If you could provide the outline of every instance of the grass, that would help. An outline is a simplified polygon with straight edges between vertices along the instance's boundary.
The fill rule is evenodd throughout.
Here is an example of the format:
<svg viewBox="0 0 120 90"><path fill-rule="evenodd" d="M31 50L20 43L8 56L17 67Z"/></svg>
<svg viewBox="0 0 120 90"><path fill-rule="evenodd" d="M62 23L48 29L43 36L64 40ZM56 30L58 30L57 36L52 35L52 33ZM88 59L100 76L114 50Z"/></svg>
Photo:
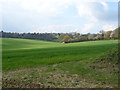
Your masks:
<svg viewBox="0 0 120 90"><path fill-rule="evenodd" d="M114 61L110 62L109 61L103 62L97 62L99 61L95 58L99 58L107 56L108 59L107 53L113 48L117 46L118 42L117 40L110 40L92 41L73 43L69 43L65 44L56 42L51 42L35 40L19 39L4 38L2 39L3 43L2 44L3 48L2 53L3 51L3 62L2 60L3 68L3 87L9 87L7 88L14 87L24 87L22 88L29 87L27 88L32 87L32 88L37 87L68 87L81 87L86 88L93 87L91 88L108 87L117 87L118 83L118 73L117 75L118 68Z"/></svg>
<svg viewBox="0 0 120 90"><path fill-rule="evenodd" d="M100 41L84 42L75 43L65 44L57 43L53 42L41 41L35 40L17 39L3 39L3 69L13 69L23 67L35 66L38 65L38 66L42 64L51 64L64 62L76 60L83 60L91 58L96 58L98 57L108 50L112 48L117 45L117 40Z"/></svg>

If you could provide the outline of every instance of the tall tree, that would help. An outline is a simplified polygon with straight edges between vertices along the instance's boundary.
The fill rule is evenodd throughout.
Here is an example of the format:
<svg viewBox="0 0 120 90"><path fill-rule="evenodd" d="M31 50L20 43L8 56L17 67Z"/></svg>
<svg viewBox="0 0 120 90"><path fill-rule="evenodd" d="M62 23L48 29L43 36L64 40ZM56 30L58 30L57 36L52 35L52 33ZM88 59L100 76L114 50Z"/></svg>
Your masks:
<svg viewBox="0 0 120 90"><path fill-rule="evenodd" d="M106 33L105 31L104 38L104 39L109 40L110 39L110 35L112 31L107 31Z"/></svg>
<svg viewBox="0 0 120 90"><path fill-rule="evenodd" d="M62 38L62 42L66 42L64 43L70 42L71 38L70 39L69 35L64 35L63 40Z"/></svg>
<svg viewBox="0 0 120 90"><path fill-rule="evenodd" d="M105 30L104 32L104 30L100 30L99 32L102 36L102 39L104 39Z"/></svg>

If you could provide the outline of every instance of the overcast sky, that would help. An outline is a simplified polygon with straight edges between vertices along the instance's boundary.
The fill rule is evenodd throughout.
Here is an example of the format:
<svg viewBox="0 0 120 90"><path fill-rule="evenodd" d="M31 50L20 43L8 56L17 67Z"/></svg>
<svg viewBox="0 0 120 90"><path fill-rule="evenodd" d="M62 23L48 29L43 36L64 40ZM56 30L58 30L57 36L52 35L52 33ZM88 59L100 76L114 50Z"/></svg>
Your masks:
<svg viewBox="0 0 120 90"><path fill-rule="evenodd" d="M116 28L117 28L118 24L118 0L0 0L1 5L0 6L1 7L0 11L0 15L2 15L2 24L1 28L5 31L10 32L38 32L42 33L47 32L68 32L91 33L96 33L100 31L101 30L112 30ZM0 19L1 21L1 17Z"/></svg>

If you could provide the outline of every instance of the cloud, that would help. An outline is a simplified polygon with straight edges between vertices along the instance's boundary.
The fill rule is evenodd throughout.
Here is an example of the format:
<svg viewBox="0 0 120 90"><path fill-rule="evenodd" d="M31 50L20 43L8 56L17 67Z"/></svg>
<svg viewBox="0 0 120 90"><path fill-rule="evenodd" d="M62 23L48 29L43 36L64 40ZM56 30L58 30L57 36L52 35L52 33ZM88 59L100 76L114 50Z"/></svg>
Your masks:
<svg viewBox="0 0 120 90"><path fill-rule="evenodd" d="M26 10L34 12L39 14L42 15L51 16L49 15L55 16L61 13L62 13L62 11L63 9L68 7L71 3L72 0L22 0L21 3L21 7Z"/></svg>
<svg viewBox="0 0 120 90"><path fill-rule="evenodd" d="M86 33L92 32L95 27L95 24L93 23L87 23L89 24L85 24L83 27L83 28L80 29L82 30L78 31L84 33L88 32Z"/></svg>
<svg viewBox="0 0 120 90"><path fill-rule="evenodd" d="M102 28L102 29L106 31L113 30L116 28L115 26L106 24L107 25L103 25Z"/></svg>
<svg viewBox="0 0 120 90"><path fill-rule="evenodd" d="M92 3L94 2L98 2L102 4L107 11L108 7L106 3L104 2L109 1L109 2L112 1L118 1L116 0L0 0L0 2L8 3L12 2L10 3L15 3L19 2L19 4L21 7L22 8L26 10L35 12L43 14L45 13L46 14L50 13L54 14L52 13L56 14L61 13L63 9L69 7L69 5L73 4L77 5L78 9L80 9L80 10L84 8L86 9L82 11L86 11L87 8L89 11L89 4L87 3L92 2Z"/></svg>
<svg viewBox="0 0 120 90"><path fill-rule="evenodd" d="M62 13L62 11L63 9L68 7L72 2L72 0L0 0L0 1L3 5L4 3L3 8L5 4L9 6L11 5L11 8L13 4L13 7L16 3L18 7L19 5L20 7L20 8L27 11L28 12L34 13L42 15L47 15L45 16L53 15L51 16L57 15L61 13Z"/></svg>
<svg viewBox="0 0 120 90"><path fill-rule="evenodd" d="M118 1L116 0L0 0L1 2L8 3L12 3L14 7L14 4L16 4L21 7L21 9L25 10L32 13L33 14L35 13L40 15L43 16L41 15L46 16L56 16L60 14L64 13L64 9L69 7L71 5L75 5L75 6L78 10L79 15L82 17L86 17L86 18L91 20L92 21L97 21L102 18L99 17L103 16L105 15L101 15L101 12L105 13L106 17L108 14L109 16L110 17L109 13L106 12L109 10L109 7L106 2L109 1L109 2L111 1L115 2L113 1Z"/></svg>
<svg viewBox="0 0 120 90"><path fill-rule="evenodd" d="M88 3L85 2L81 3L76 3L75 1L76 6L78 10L79 15L82 17L92 21L97 21L97 19L93 14L93 12L91 8L90 7L90 3L86 2Z"/></svg>
<svg viewBox="0 0 120 90"><path fill-rule="evenodd" d="M104 1L106 0L102 1L104 0L100 0L95 2L76 2L76 0L74 2L74 3L78 10L78 12L80 16L81 17L86 18L86 19L91 21L94 22L105 21L103 22L107 21L105 22L112 21L116 21L117 20L118 10L114 10L110 9L110 7L107 2Z"/></svg>
<svg viewBox="0 0 120 90"><path fill-rule="evenodd" d="M62 32L66 33L67 32L71 32L77 29L78 27L79 29L79 26L71 24L65 24L63 25L53 25L43 26L35 25L31 26L35 29L31 32L50 32L48 33L54 32L59 33L57 32Z"/></svg>
<svg viewBox="0 0 120 90"><path fill-rule="evenodd" d="M108 11L109 8L108 7L107 3L106 3L102 1L99 3L101 3L106 11Z"/></svg>
<svg viewBox="0 0 120 90"><path fill-rule="evenodd" d="M64 32L64 33L73 32L86 33L92 32L93 33L94 33L94 29L98 26L93 23L88 23L86 24L85 24L82 26L72 24L58 25L51 25L45 26L33 25L34 30L31 32L41 32L39 33L45 32L43 33L47 32L51 33L52 32L57 32L55 33Z"/></svg>
<svg viewBox="0 0 120 90"><path fill-rule="evenodd" d="M36 32L69 32L76 31L84 33L89 32L94 32L95 30L104 29L106 30L113 27L113 26L116 27L117 25L118 24L114 22L117 22L117 9L116 12L114 8L113 11L108 3L109 2L113 2L117 3L118 0L0 0L3 4L3 9L5 21L4 26L11 26L9 25L16 26L20 31L21 27L20 25L24 26L21 28L25 31ZM75 8L77 12L76 19L69 15L70 14L65 13L65 10L69 10L71 5L73 5ZM63 18L66 14L67 18ZM75 13L71 11L70 13ZM26 31L26 28L29 28L29 30L27 29ZM33 26L33 27L31 26L32 24ZM80 21L82 22L77 22ZM10 23L5 23L8 22Z"/></svg>

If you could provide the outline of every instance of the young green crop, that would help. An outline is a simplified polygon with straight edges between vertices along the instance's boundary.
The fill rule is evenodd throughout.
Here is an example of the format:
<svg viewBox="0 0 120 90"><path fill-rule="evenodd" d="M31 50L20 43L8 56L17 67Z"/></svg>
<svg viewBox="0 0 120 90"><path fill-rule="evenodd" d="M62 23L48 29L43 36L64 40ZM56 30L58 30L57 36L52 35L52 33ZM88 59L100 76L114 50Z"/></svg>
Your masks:
<svg viewBox="0 0 120 90"><path fill-rule="evenodd" d="M3 53L2 62L3 66L3 70L14 69L24 67L31 67L43 65L58 63L70 61L81 60L89 59L94 57L95 58L99 57L100 56L105 52L116 46L118 42L117 40L110 40L92 41L84 42L72 43L68 43L66 44L53 42L43 41L36 40L18 39L4 38L2 39Z"/></svg>

